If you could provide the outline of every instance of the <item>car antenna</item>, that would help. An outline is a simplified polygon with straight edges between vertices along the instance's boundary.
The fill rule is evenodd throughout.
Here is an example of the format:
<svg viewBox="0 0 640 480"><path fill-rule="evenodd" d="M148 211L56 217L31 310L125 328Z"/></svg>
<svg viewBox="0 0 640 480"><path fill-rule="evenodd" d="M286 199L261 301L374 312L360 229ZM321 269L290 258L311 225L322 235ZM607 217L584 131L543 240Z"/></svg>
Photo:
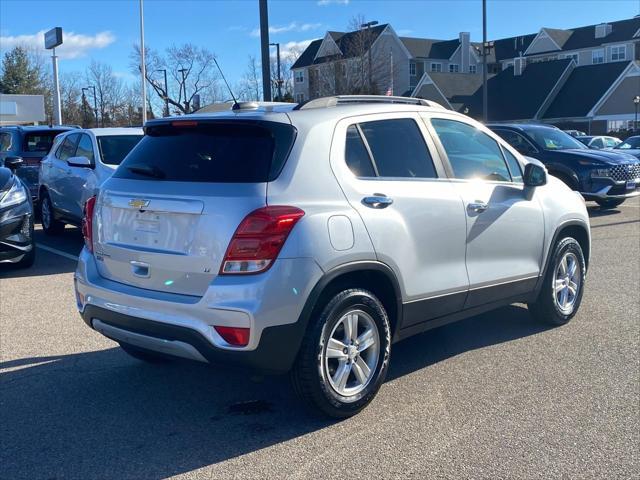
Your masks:
<svg viewBox="0 0 640 480"><path fill-rule="evenodd" d="M231 88L230 87L214 55L213 59L217 67L226 86L234 102L233 109L239 108L239 104L236 99Z"/></svg>

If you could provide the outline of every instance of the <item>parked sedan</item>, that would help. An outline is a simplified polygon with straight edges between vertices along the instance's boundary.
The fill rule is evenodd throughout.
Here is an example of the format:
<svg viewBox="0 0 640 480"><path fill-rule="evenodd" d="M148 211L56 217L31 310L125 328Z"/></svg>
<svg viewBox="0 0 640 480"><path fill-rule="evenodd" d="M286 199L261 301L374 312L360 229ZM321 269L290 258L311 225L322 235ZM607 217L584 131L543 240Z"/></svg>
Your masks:
<svg viewBox="0 0 640 480"><path fill-rule="evenodd" d="M12 158L4 160L5 166L10 168L0 167L0 263L10 263L20 267L28 267L32 265L35 259L35 248L33 232L33 206L31 196L25 184L14 172L22 163L22 159Z"/></svg>
<svg viewBox="0 0 640 480"><path fill-rule="evenodd" d="M585 199L595 201L603 208L612 208L621 204L629 197L640 195L640 161L635 157L616 150L592 150L571 136L557 129L541 125L523 124L497 124L488 126L524 155L535 158L544 163L550 173L563 181L571 188L580 192Z"/></svg>
<svg viewBox="0 0 640 480"><path fill-rule="evenodd" d="M575 138L589 148L594 149L611 149L622 143L622 141L616 137L606 136L577 136Z"/></svg>
<svg viewBox="0 0 640 480"><path fill-rule="evenodd" d="M623 152L629 154L633 155L638 158L640 158L640 135L634 136L628 138L624 141L615 147L614 146L614 150Z"/></svg>
<svg viewBox="0 0 640 480"><path fill-rule="evenodd" d="M144 135L143 130L139 128L97 128L84 130L73 130L58 137L50 152L41 163L39 179L39 194L40 208L43 230L48 234L57 234L63 229L65 224L80 225L82 220L84 204L95 192L102 182L111 176L117 167Z"/></svg>

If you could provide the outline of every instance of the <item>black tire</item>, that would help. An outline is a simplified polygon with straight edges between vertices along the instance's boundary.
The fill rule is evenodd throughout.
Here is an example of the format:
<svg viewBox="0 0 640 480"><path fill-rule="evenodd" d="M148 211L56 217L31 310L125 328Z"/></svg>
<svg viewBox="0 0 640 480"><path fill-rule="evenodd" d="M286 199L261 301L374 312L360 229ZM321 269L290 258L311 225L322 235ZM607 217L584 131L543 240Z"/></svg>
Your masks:
<svg viewBox="0 0 640 480"><path fill-rule="evenodd" d="M341 292L329 299L317 316L311 320L301 346L299 354L291 374L293 387L300 398L311 408L333 418L345 418L355 415L366 407L374 398L385 379L389 365L391 342L391 331L388 317L383 305L371 292L360 289L350 289ZM359 392L349 396L342 395L332 386L328 377L330 374L325 367L325 346L331 334L346 313L353 310L358 310L365 313L374 324L377 330L377 340L379 341L377 359L367 382L363 382L364 388ZM359 364L357 355L346 377L355 380L355 364Z"/></svg>
<svg viewBox="0 0 640 480"><path fill-rule="evenodd" d="M550 173L557 178L567 185L571 190L577 191L578 187L574 179L567 175L562 173Z"/></svg>
<svg viewBox="0 0 640 480"><path fill-rule="evenodd" d="M541 289L537 299L534 303L530 303L528 307L534 317L538 320L542 322L557 326L565 324L570 321L577 312L580 306L584 290L586 275L586 264L581 246L573 237L566 237L557 242L549 262L548 270L545 275ZM573 255L577 260L577 267L580 271L575 274L580 280L570 311L562 310L558 303L557 296L555 289L556 273L560 268L560 262L568 253Z"/></svg>
<svg viewBox="0 0 640 480"><path fill-rule="evenodd" d="M40 210L41 224L46 235L59 235L64 230L65 226L63 222L61 222L55 218L55 212L48 193L45 191L40 199Z"/></svg>
<svg viewBox="0 0 640 480"><path fill-rule="evenodd" d="M123 342L119 342L121 348L129 355L141 361L148 363L160 364L169 362L171 360L168 356L149 350L139 347Z"/></svg>
<svg viewBox="0 0 640 480"><path fill-rule="evenodd" d="M599 205L601 209L611 209L616 207L622 204L625 200L626 199L606 199L602 200L595 200L598 205Z"/></svg>

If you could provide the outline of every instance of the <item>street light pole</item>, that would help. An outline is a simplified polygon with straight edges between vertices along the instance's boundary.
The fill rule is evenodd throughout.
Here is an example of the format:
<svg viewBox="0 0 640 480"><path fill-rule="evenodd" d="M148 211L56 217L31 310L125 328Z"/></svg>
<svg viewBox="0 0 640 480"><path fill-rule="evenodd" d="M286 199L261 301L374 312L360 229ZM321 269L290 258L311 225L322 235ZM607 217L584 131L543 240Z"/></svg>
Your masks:
<svg viewBox="0 0 640 480"><path fill-rule="evenodd" d="M97 99L95 86L89 86L84 88L87 90L92 89L94 102L94 113L95 117L96 127L98 126L98 114Z"/></svg>
<svg viewBox="0 0 640 480"><path fill-rule="evenodd" d="M635 107L634 128L634 133L637 131L638 127L638 109L640 102L640 95L635 95L633 99L634 107Z"/></svg>
<svg viewBox="0 0 640 480"><path fill-rule="evenodd" d="M146 105L147 101L146 88L146 72L145 55L144 32L144 19L143 0L139 0L140 20L140 29L141 61L141 65L142 99L142 120L143 126L147 119L147 114Z"/></svg>
<svg viewBox="0 0 640 480"><path fill-rule="evenodd" d="M486 12L486 0L482 0L482 11L483 33L482 54L483 62L483 121L486 123L488 120L488 97L487 72L487 56L488 52L487 45L487 35Z"/></svg>
<svg viewBox="0 0 640 480"><path fill-rule="evenodd" d="M182 85L184 88L184 103L185 113L189 114L189 106L187 98L186 81L185 72L189 71L188 70L184 68L179 70L177 70L181 73L182 79Z"/></svg>
<svg viewBox="0 0 640 480"><path fill-rule="evenodd" d="M361 25L361 29L362 28L366 29L367 35L365 39L369 44L368 47L368 77L369 81L368 83L369 91L365 93L372 93L372 54L371 50L372 42L370 42L370 28L378 24L378 21L371 21Z"/></svg>
<svg viewBox="0 0 640 480"><path fill-rule="evenodd" d="M267 0L259 0L260 31L261 43L262 82L263 88L263 97L264 101L271 101L271 81L269 55L269 33L268 10Z"/></svg>
<svg viewBox="0 0 640 480"><path fill-rule="evenodd" d="M278 92L278 101L282 101L282 83L281 74L280 51L280 43L271 43L268 45L272 46L276 46L277 54L277 80L276 80Z"/></svg>
<svg viewBox="0 0 640 480"><path fill-rule="evenodd" d="M83 119L82 124L83 128L86 128L87 120L87 111L86 107L87 101L85 93L85 91L89 91L87 87L84 87L80 90L82 90L82 103Z"/></svg>

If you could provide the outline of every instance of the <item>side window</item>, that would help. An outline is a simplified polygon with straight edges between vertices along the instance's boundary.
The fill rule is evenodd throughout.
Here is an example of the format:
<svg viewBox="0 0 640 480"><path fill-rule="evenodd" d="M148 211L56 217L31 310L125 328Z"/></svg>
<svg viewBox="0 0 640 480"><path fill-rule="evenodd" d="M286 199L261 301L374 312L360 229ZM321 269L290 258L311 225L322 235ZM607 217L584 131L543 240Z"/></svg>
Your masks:
<svg viewBox="0 0 640 480"><path fill-rule="evenodd" d="M73 134L66 137L61 145L58 149L56 153L57 158L61 160L65 161L69 158L75 155L76 148L76 144L79 134Z"/></svg>
<svg viewBox="0 0 640 480"><path fill-rule="evenodd" d="M526 139L518 133L510 130L504 130L496 129L495 132L497 134L502 138L520 153L524 155L531 155L537 153L535 147Z"/></svg>
<svg viewBox="0 0 640 480"><path fill-rule="evenodd" d="M472 179L479 178L484 180L510 182L511 178L500 147L497 142L483 132L468 124L456 121L441 119L432 119L431 122L446 152L454 174L455 178L466 179Z"/></svg>
<svg viewBox="0 0 640 480"><path fill-rule="evenodd" d="M520 164L514 155L507 150L503 148L503 152L509 168L513 182L519 183L523 183L522 170Z"/></svg>
<svg viewBox="0 0 640 480"><path fill-rule="evenodd" d="M590 147L593 148L601 149L605 146L604 145L602 138L597 138L591 142Z"/></svg>
<svg viewBox="0 0 640 480"><path fill-rule="evenodd" d="M437 176L433 162L419 127L413 119L405 118L360 123L360 127L371 152L379 177L410 178L436 178Z"/></svg>
<svg viewBox="0 0 640 480"><path fill-rule="evenodd" d="M80 138L75 155L73 156L83 156L89 159L93 164L94 160L94 152L92 143L91 139L89 135L83 134Z"/></svg>
<svg viewBox="0 0 640 480"><path fill-rule="evenodd" d="M375 177L376 175L368 152L357 128L354 124L348 127L346 136L345 159L348 167L357 177Z"/></svg>
<svg viewBox="0 0 640 480"><path fill-rule="evenodd" d="M0 132L0 152L4 152L11 151L13 146L12 135L10 132Z"/></svg>

